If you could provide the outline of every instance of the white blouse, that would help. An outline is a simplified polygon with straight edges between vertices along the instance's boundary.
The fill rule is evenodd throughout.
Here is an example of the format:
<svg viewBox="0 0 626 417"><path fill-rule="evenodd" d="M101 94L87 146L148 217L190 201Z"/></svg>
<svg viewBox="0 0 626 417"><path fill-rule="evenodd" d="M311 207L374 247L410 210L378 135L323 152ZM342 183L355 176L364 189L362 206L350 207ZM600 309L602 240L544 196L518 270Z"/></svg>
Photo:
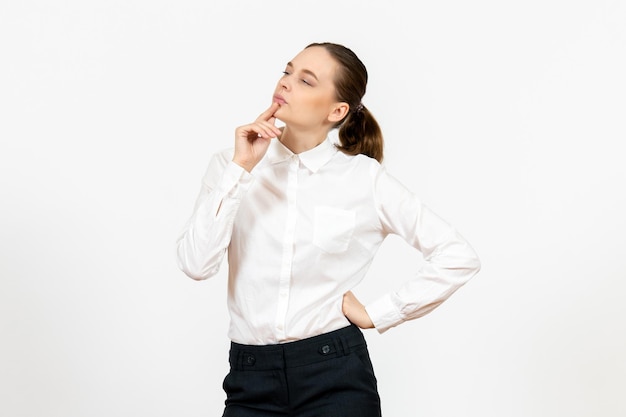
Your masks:
<svg viewBox="0 0 626 417"><path fill-rule="evenodd" d="M355 287L364 277L379 247L388 234L397 234L423 254L424 262L412 279L365 307L377 330L381 333L405 321L417 318L433 310L480 270L480 262L474 250L456 230L421 203L415 195L394 178L375 160L363 155L351 156L338 151L330 139L308 151L296 155L274 138L264 157L250 174L232 161L233 149L217 153L210 161L194 211L177 241L178 265L191 278L201 280L216 275L227 252L229 269L228 306L231 318L229 336L232 341L244 344L274 344L302 339L347 326L349 322L342 312L343 294Z"/></svg>

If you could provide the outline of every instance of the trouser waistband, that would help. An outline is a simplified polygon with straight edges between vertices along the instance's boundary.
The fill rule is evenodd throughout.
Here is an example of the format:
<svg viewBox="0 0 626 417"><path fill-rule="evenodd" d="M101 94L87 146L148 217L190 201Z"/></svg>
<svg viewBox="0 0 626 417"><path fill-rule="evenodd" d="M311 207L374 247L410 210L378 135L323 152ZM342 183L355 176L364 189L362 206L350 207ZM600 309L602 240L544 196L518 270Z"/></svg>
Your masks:
<svg viewBox="0 0 626 417"><path fill-rule="evenodd" d="M245 345L232 342L229 355L229 361L232 369L241 370L272 370L290 368L327 360L332 358L349 354L351 350L367 346L362 331L352 323L350 326L327 333L297 341L273 345Z"/></svg>

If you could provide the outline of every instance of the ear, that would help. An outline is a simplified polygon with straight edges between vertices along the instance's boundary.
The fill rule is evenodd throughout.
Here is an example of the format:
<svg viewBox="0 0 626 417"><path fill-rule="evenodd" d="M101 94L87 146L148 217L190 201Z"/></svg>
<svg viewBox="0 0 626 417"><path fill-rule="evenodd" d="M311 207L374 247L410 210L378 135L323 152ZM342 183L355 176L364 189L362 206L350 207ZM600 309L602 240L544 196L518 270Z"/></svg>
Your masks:
<svg viewBox="0 0 626 417"><path fill-rule="evenodd" d="M328 117L328 121L334 124L344 119L348 113L350 109L349 105L344 102L338 102L333 105L330 110Z"/></svg>

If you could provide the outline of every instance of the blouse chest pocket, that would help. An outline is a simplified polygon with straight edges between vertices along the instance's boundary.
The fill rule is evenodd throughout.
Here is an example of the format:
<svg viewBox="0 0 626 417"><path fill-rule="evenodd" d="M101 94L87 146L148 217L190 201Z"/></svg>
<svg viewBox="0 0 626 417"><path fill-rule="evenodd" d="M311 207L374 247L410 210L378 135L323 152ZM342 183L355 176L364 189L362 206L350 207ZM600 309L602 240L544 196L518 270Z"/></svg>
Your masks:
<svg viewBox="0 0 626 417"><path fill-rule="evenodd" d="M349 243L354 231L356 213L352 210L347 210L324 206L316 206L315 211L314 225L313 244L328 253L337 253L345 251L348 247Z"/></svg>

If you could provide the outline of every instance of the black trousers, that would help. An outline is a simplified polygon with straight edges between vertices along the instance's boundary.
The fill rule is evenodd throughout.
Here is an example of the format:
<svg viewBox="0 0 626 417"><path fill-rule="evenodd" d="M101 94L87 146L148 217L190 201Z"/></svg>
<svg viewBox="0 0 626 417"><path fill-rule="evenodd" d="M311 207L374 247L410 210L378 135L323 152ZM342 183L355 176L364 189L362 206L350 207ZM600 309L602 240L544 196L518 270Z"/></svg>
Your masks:
<svg viewBox="0 0 626 417"><path fill-rule="evenodd" d="M224 417L381 417L381 410L376 381L365 340L360 329L353 324L345 328L303 340L283 344L262 346L243 345L232 342L229 357L230 371L224 380L223 387L227 395Z"/></svg>

